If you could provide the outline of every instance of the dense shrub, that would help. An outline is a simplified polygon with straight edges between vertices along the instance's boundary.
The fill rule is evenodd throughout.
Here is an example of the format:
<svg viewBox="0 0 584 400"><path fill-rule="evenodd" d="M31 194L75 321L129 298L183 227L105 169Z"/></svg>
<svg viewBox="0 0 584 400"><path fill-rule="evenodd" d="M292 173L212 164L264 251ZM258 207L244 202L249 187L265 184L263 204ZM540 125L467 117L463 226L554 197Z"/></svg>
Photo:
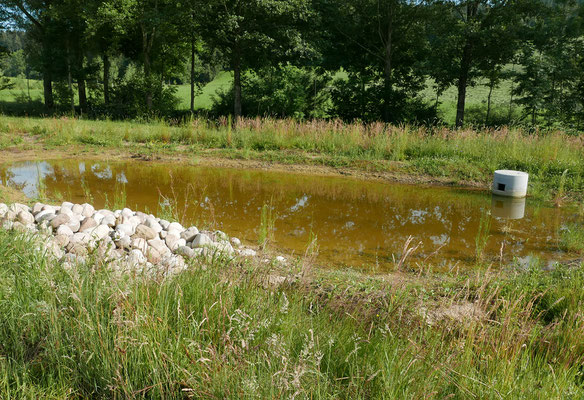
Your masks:
<svg viewBox="0 0 584 400"><path fill-rule="evenodd" d="M330 81L330 76L316 71L287 65L263 70L256 73L247 73L242 80L242 112L244 116L259 116L305 118L320 118L327 117L330 104L330 98L328 85ZM220 115L232 114L234 101L233 84L228 90L220 91L214 99L213 114Z"/></svg>
<svg viewBox="0 0 584 400"><path fill-rule="evenodd" d="M172 114L177 107L179 101L175 95L176 88L163 85L160 80L152 80L148 82L141 78L133 77L125 81L117 83L111 93L111 100L109 105L96 105L92 107L92 113L96 116L107 116L114 119L131 118L150 115L163 116ZM152 100L153 104L152 111L148 110L146 104L146 95L149 86L152 93Z"/></svg>

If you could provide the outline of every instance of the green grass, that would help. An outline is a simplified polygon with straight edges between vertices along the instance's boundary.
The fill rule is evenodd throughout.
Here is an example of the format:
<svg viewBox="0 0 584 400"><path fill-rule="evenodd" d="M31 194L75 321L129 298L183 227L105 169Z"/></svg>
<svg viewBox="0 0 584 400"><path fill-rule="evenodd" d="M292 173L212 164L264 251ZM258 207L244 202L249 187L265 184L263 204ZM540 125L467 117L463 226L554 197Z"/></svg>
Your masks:
<svg viewBox="0 0 584 400"><path fill-rule="evenodd" d="M232 83L232 72L221 72L210 82L201 88L195 99L195 110L209 110L213 104L212 100L217 91L229 89ZM481 119L485 113L488 93L487 81L481 80L467 90L467 110L469 119ZM12 78L16 85L15 89L0 91L0 103L6 103L4 107L11 110L29 93L26 80L19 78ZM439 114L447 124L454 124L456 112L457 91L455 87L450 87L440 96ZM507 115L509 106L511 88L512 82L505 80L493 90L492 101L493 113L502 113ZM176 85L176 94L179 99L179 109L187 111L190 107L190 85ZM37 80L30 80L30 98L36 102L42 102L42 82ZM431 105L435 103L435 95L431 81L428 81L427 88L421 92L422 97L426 99ZM516 117L517 106L513 105L513 112ZM335 77L344 76L341 71Z"/></svg>
<svg viewBox="0 0 584 400"><path fill-rule="evenodd" d="M584 227L581 222L579 223L572 223L565 227L560 233L560 247L565 250L580 253L584 253Z"/></svg>
<svg viewBox="0 0 584 400"><path fill-rule="evenodd" d="M467 399L581 398L584 394L581 366L584 359L584 332L582 324L584 269L560 267L548 274L535 267L523 273L494 276L487 274L391 286L383 279L344 272L317 274L313 280L268 288L263 284L266 271L251 264L222 260L201 264L195 262L187 272L174 277L117 276L94 260L70 270L40 254L27 238L0 230L0 392L5 399L134 398L368 398L442 398Z"/></svg>
<svg viewBox="0 0 584 400"><path fill-rule="evenodd" d="M205 155L209 151L215 156L253 159L290 164L311 164L353 168L378 172L389 171L396 174L431 177L452 183L467 182L488 186L496 169L521 170L530 173L530 195L545 200L551 200L560 195L570 200L582 198L584 194L584 150L578 137L552 130L531 132L517 128L452 130L447 128L421 128L406 126L397 127L378 123L368 125L356 124L344 124L337 121L306 121L259 119L241 119L233 129L227 119L218 120L194 119L177 126L160 121L147 123L132 122L90 121L67 118L36 119L32 118L0 117L0 144L4 149L29 147L42 145L46 148L66 149L70 146L130 151L145 154L172 153Z"/></svg>
<svg viewBox="0 0 584 400"><path fill-rule="evenodd" d="M212 99L218 90L224 90L229 88L233 79L231 72L220 72L214 79L214 80L205 85L195 97L195 109L200 110L208 110L212 107L213 103ZM190 85L176 85L177 90L176 94L180 101L180 109L186 110L190 109Z"/></svg>

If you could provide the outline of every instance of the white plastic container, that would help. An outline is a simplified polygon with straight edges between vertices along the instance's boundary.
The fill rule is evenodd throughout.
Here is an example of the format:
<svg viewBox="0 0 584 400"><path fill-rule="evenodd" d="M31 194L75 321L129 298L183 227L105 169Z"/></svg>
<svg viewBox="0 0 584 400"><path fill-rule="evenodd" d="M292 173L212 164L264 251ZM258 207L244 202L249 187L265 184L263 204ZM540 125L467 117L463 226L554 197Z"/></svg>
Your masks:
<svg viewBox="0 0 584 400"><path fill-rule="evenodd" d="M492 204L491 213L493 217L505 219L519 219L524 218L525 212L526 198L518 198L502 197L493 195L492 198Z"/></svg>
<svg viewBox="0 0 584 400"><path fill-rule="evenodd" d="M492 193L496 195L508 197L521 198L525 197L527 193L528 179L528 174L520 171L506 170L497 170L494 174L494 179L492 189Z"/></svg>

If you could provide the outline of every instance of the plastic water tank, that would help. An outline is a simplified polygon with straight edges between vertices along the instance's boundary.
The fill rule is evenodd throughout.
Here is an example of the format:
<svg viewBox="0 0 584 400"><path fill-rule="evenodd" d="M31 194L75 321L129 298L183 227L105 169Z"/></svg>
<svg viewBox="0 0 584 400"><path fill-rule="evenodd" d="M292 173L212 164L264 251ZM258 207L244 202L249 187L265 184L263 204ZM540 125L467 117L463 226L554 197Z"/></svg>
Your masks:
<svg viewBox="0 0 584 400"><path fill-rule="evenodd" d="M528 179L528 174L520 171L506 170L497 170L494 174L494 178L492 190L493 194L501 196L520 198L525 197L527 193Z"/></svg>
<svg viewBox="0 0 584 400"><path fill-rule="evenodd" d="M498 218L507 219L519 219L524 218L525 212L526 198L516 198L502 197L494 195L492 198L492 202L491 215Z"/></svg>

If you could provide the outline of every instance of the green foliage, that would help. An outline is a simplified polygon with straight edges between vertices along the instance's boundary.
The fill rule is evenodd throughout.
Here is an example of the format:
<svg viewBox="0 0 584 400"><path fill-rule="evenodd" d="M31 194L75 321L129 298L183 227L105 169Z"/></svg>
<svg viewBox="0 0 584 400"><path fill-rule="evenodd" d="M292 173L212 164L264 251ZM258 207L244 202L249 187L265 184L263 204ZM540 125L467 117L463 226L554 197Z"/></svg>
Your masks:
<svg viewBox="0 0 584 400"><path fill-rule="evenodd" d="M160 81L156 81L152 80L148 81L138 77L134 77L126 81L119 83L111 93L111 101L109 105L103 107L103 110L94 110L98 115L103 114L115 119L134 118L138 116L169 115L177 108L178 100L175 95L176 88L163 85ZM152 96L153 110L149 110L145 100L149 92Z"/></svg>
<svg viewBox="0 0 584 400"><path fill-rule="evenodd" d="M385 119L390 122L399 123L406 121L423 124L431 124L437 122L436 110L426 103L424 99L414 96L408 95L407 92L394 90L388 98L390 103L389 107L385 106L382 100L383 96L384 86L382 81L373 79L365 75L350 73L347 78L337 78L334 82L331 91L332 106L330 112L332 116L346 120L361 120L370 122ZM389 112L389 118L384 118L384 112Z"/></svg>
<svg viewBox="0 0 584 400"><path fill-rule="evenodd" d="M318 72L287 65L274 68L260 70L256 73L245 74L241 92L245 94L242 101L242 115L247 116L291 117L296 119L311 118L323 118L328 116L328 108L330 100L327 86L329 81L327 74L321 76ZM218 92L212 110L215 115L230 115L234 99L233 94L233 85L226 90Z"/></svg>

